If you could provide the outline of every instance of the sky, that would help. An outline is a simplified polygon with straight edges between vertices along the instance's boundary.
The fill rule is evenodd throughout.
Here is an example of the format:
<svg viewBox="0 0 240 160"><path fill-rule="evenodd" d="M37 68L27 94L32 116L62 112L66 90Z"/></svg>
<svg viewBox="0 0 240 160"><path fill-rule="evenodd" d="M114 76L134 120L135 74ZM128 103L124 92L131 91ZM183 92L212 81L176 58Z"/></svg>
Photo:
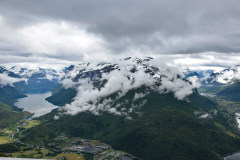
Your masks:
<svg viewBox="0 0 240 160"><path fill-rule="evenodd" d="M139 57L146 56L150 56L159 59L159 63L165 63L172 66L188 67L194 69L217 69L234 65L240 64L240 0L122 0L18 0L0 0L0 64L4 65L13 64L51 65L56 66L67 65L84 61L108 61L124 57L135 56Z"/></svg>

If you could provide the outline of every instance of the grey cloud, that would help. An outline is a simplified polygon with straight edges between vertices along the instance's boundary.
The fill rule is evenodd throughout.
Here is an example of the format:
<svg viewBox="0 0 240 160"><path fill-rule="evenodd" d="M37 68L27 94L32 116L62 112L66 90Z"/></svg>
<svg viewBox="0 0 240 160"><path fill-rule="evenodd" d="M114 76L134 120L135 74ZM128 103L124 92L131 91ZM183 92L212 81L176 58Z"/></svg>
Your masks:
<svg viewBox="0 0 240 160"><path fill-rule="evenodd" d="M167 1L163 0L123 0L119 1L105 0L67 0L43 0L39 1L35 0L0 0L0 13L12 28L17 29L45 22L57 22L62 21L73 24L80 27L86 28L87 32L102 38L105 43L106 55L129 55L137 52L142 55L153 54L157 55L162 54L189 54L213 51L223 53L240 53L240 46L239 48L240 41L240 2L237 0L170 0ZM72 61L76 59L84 59L88 53L82 51L78 54L65 50L61 48L56 50L57 54L44 53L37 56L48 57L58 59L66 59ZM19 48L18 52L24 52L24 48L13 42L0 39L0 50L15 52Z"/></svg>

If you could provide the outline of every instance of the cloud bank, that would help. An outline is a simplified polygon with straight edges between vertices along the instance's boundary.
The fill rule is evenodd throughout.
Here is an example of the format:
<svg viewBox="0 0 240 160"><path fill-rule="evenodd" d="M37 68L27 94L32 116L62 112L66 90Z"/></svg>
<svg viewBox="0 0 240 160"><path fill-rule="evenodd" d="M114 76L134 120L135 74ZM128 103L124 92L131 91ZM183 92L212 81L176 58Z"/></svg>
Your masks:
<svg viewBox="0 0 240 160"><path fill-rule="evenodd" d="M143 1L133 0L129 1L89 0L75 1L77 0L43 0L40 2L29 0L0 0L0 63L34 63L37 65L49 64L56 65L75 63L81 61L110 60L108 59L130 56L158 56L170 65L192 65L196 68L219 67L232 65L231 62L238 65L239 61L240 46L239 48L240 36L239 28L240 26L239 14L240 16L240 2L237 0L225 1L227 0L207 0L199 1L185 0L181 1L177 0L153 0Z"/></svg>
<svg viewBox="0 0 240 160"><path fill-rule="evenodd" d="M20 81L25 81L22 79L10 77L6 74L4 74L0 73L0 88L4 87L5 86L13 86L11 87L15 86L13 84Z"/></svg>
<svg viewBox="0 0 240 160"><path fill-rule="evenodd" d="M116 107L113 107L114 102L125 96L128 91L139 88L142 86L146 86L161 94L172 93L178 100L182 100L192 93L196 85L192 85L192 83L183 79L182 73L173 68L162 65L162 67L153 67L149 58L143 60L136 58L129 58L131 59L118 61L113 64L105 63L101 65L97 63L95 64L87 63L76 65L69 71L67 71L66 75L62 78L61 82L65 88L74 88L77 90L77 94L72 103L65 106L62 109L68 114L74 115L80 112L89 111L95 114L99 114L104 111L120 115L128 116L131 112L134 112L147 102L144 98L149 92L135 94L133 100L134 101L140 100L142 102L139 105L131 104L132 108L124 108L124 103L116 105ZM114 99L106 98L114 93L118 95ZM105 101L101 101L103 97ZM110 70L111 67L115 69ZM78 79L75 77L81 77ZM96 81L98 85L96 87ZM126 102L127 104L132 102Z"/></svg>
<svg viewBox="0 0 240 160"><path fill-rule="evenodd" d="M224 70L220 72L219 71L219 75L218 73L215 79L214 79L215 81L223 84L232 83L235 81L233 80L238 80L239 82L240 78L240 67L238 66L234 66L236 67L232 67L226 70Z"/></svg>

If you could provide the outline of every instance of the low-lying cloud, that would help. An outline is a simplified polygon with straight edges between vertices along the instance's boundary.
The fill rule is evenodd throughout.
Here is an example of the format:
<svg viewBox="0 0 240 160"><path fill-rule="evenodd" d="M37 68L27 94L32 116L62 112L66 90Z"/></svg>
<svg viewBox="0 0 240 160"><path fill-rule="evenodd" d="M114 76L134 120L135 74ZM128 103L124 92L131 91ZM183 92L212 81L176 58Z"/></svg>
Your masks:
<svg viewBox="0 0 240 160"><path fill-rule="evenodd" d="M176 69L165 66L158 68L152 66L147 62L140 61L142 62L138 63L140 59L135 59L131 59L126 61L122 60L123 61L116 62L115 66L117 66L116 69L108 73L102 73L100 77L97 77L93 79L87 78L80 79L76 82L71 81L77 76L75 73L81 74L82 73L96 70L95 67L99 69L101 73L104 67L108 66L108 64L102 66L102 68L98 65L88 64L75 66L72 70L68 72L61 82L65 88L69 88L73 87L77 90L77 94L72 103L68 104L63 107L67 114L71 114L74 115L80 112L89 111L95 114L99 114L103 111L113 113L119 115L129 115L132 111L133 113L135 108L138 108L145 104L144 100L144 95L147 95L149 93L136 93L134 97L134 101L140 99L143 101L140 105L136 106L132 103L132 108L128 109L123 107L125 105L117 105L117 108L113 108L112 105L116 100L126 95L128 91L139 88L142 86L146 86L157 92L161 94L173 93L175 97L179 100L184 100L184 98L193 93L193 89L197 86L183 79L183 75L178 71ZM100 82L107 82L100 88L93 85L96 80ZM106 99L106 97L114 93L117 93L117 97L114 99ZM152 74L146 72L148 71L153 71ZM101 102L101 98L105 98L105 100ZM132 72L133 68L136 71ZM157 82L160 85L156 85ZM71 75L75 77L71 77Z"/></svg>
<svg viewBox="0 0 240 160"><path fill-rule="evenodd" d="M6 74L4 74L0 73L0 86L1 88L5 86L13 86L11 87L15 86L13 84L20 81L25 81L25 80L17 78L10 77Z"/></svg>
<svg viewBox="0 0 240 160"><path fill-rule="evenodd" d="M232 83L233 83L233 80L238 80L239 82L240 78L240 67L238 66L234 67L229 68L231 69L221 71L221 72L218 73L214 80L215 81L216 81L223 84Z"/></svg>

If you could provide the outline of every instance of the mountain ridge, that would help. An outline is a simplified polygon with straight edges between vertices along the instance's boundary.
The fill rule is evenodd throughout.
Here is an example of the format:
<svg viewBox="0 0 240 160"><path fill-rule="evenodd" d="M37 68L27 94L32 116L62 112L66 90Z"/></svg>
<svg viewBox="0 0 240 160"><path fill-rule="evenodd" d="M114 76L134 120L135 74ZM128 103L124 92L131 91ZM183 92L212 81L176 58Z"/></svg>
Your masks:
<svg viewBox="0 0 240 160"><path fill-rule="evenodd" d="M195 87L194 83L184 79L184 75L177 71L167 67L160 68L148 65L150 60L145 61L137 59L129 58L123 61L128 64L113 65L108 63L96 64L86 63L68 67L66 70L66 75L61 78L55 92L51 97L55 102L60 103L61 98L54 97L54 95L68 95L69 93L60 89L74 89L77 95L69 97L68 102L62 102L62 106L48 114L38 118L42 123L34 128L24 131L25 136L21 140L29 143L36 144L43 143L47 147L51 139L60 134L64 134L69 137L81 137L90 139L94 138L110 145L117 149L126 151L140 158L149 160L170 159L222 159L221 156L237 150L240 146L240 140L237 138L239 134L236 129L229 126L226 114L217 108L217 104L205 97L200 95ZM180 91L181 94L175 94Z"/></svg>

